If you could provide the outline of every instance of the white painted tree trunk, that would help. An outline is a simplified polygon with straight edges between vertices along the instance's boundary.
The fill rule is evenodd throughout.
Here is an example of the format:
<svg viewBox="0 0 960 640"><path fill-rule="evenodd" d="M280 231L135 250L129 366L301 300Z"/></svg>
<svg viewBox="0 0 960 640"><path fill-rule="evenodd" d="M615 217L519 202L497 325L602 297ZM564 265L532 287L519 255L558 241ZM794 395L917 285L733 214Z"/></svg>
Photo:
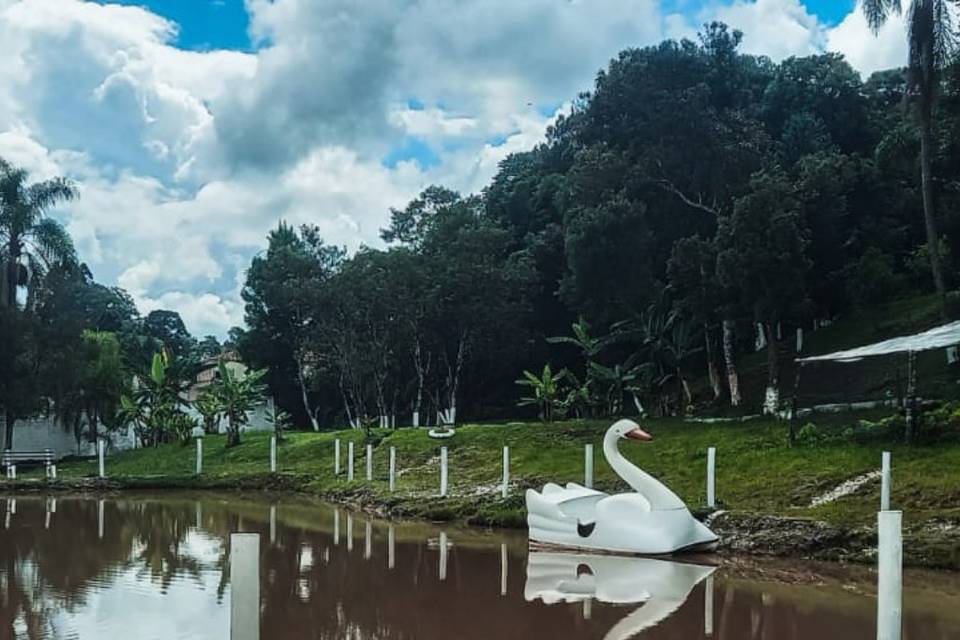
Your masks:
<svg viewBox="0 0 960 640"><path fill-rule="evenodd" d="M731 406L738 407L741 403L741 396L739 386L739 380L735 362L734 335L734 326L732 321L724 319L722 324L723 342L723 350L729 390Z"/></svg>
<svg viewBox="0 0 960 640"><path fill-rule="evenodd" d="M755 340L755 351L760 351L764 349L767 345L767 340L762 324L756 322L756 328L757 332Z"/></svg>

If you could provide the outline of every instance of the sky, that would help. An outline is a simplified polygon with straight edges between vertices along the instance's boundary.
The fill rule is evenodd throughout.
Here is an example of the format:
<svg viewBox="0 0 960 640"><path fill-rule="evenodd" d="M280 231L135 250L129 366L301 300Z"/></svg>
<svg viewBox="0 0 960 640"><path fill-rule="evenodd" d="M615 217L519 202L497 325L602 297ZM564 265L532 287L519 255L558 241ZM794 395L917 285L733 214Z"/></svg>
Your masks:
<svg viewBox="0 0 960 640"><path fill-rule="evenodd" d="M401 207L429 184L442 184L468 194L482 189L508 153L530 149L541 140L548 125L619 50L671 38L694 37L701 24L719 19L744 32L743 50L780 60L789 56L840 51L862 75L903 64L906 56L902 18L893 19L875 38L851 0L376 0L0 0L0 157L29 170L37 180L65 174L77 183L82 198L52 212L65 225L98 281L128 289L142 313L161 308L179 311L192 334L221 336L243 320L242 285L249 260L265 248L267 232L279 222L317 224L328 242L354 250L362 245L380 246L379 229L387 224L391 207Z"/></svg>

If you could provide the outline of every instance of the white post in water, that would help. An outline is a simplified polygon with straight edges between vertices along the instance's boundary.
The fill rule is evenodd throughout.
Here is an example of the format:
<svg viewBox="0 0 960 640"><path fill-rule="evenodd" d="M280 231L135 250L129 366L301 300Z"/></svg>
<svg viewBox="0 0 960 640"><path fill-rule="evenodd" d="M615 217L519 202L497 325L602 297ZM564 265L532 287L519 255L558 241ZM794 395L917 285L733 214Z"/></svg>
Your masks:
<svg viewBox="0 0 960 640"><path fill-rule="evenodd" d="M100 499L98 502L98 538L101 539L104 537L104 505L104 500Z"/></svg>
<svg viewBox="0 0 960 640"><path fill-rule="evenodd" d="M389 455L389 491L392 492L395 490L396 478L396 448L391 445Z"/></svg>
<svg viewBox="0 0 960 640"><path fill-rule="evenodd" d="M714 577L711 575L707 577L705 587L705 598L704 609L705 613L704 622L704 631L706 637L713 637L714 609Z"/></svg>
<svg viewBox="0 0 960 640"><path fill-rule="evenodd" d="M890 452L882 452L882 474L881 497L881 511L890 511L891 484L891 456Z"/></svg>
<svg viewBox="0 0 960 640"><path fill-rule="evenodd" d="M440 550L439 565L439 581L445 581L447 576L448 546L447 536L446 532L441 532L439 539Z"/></svg>
<svg viewBox="0 0 960 640"><path fill-rule="evenodd" d="M395 568L395 530L394 525L390 524L388 531L388 569L391 570Z"/></svg>
<svg viewBox="0 0 960 640"><path fill-rule="evenodd" d="M502 498L506 499L508 495L510 477L509 464L509 446L503 446L503 458L502 462L503 468L502 491Z"/></svg>
<svg viewBox="0 0 960 640"><path fill-rule="evenodd" d="M50 499L48 498L45 504L45 521L44 528L48 531L50 527L51 517L50 503Z"/></svg>
<svg viewBox="0 0 960 640"><path fill-rule="evenodd" d="M338 509L334 509L334 525L333 543L336 547L339 545L340 533L340 513Z"/></svg>
<svg viewBox="0 0 960 640"><path fill-rule="evenodd" d="M202 473L203 443L202 438L197 438L196 443L196 474L198 475Z"/></svg>
<svg viewBox="0 0 960 640"><path fill-rule="evenodd" d="M51 465L50 469L51 479L56 479L57 477L57 465Z"/></svg>
<svg viewBox="0 0 960 640"><path fill-rule="evenodd" d="M353 481L354 477L354 444L352 441L348 443L347 479L349 481Z"/></svg>
<svg viewBox="0 0 960 640"><path fill-rule="evenodd" d="M270 443L270 469L271 473L276 473L277 469L277 440L276 435L272 435Z"/></svg>
<svg viewBox="0 0 960 640"><path fill-rule="evenodd" d="M501 595L502 597L507 595L508 587L508 560L507 547L506 543L501 543Z"/></svg>
<svg viewBox="0 0 960 640"><path fill-rule="evenodd" d="M339 439L335 439L335 445L334 466L335 476L339 476L341 471L340 456L341 458L341 444Z"/></svg>
<svg viewBox="0 0 960 640"><path fill-rule="evenodd" d="M716 449L709 446L707 454L707 507L712 509L716 507L716 497L715 493L716 489L715 479L716 467Z"/></svg>
<svg viewBox="0 0 960 640"><path fill-rule="evenodd" d="M901 636L902 601L902 511L883 511L878 514L878 577L877 636L878 640L900 640Z"/></svg>
<svg viewBox="0 0 960 640"><path fill-rule="evenodd" d="M105 442L101 437L98 441L98 449L99 471L99 478L106 478L105 470L104 453L104 448Z"/></svg>
<svg viewBox="0 0 960 640"><path fill-rule="evenodd" d="M593 488L594 468L593 444L586 444L585 447L584 486L588 488Z"/></svg>
<svg viewBox="0 0 960 640"><path fill-rule="evenodd" d="M367 482L371 482L373 479L373 449L371 444L366 444L366 478Z"/></svg>
<svg viewBox="0 0 960 640"><path fill-rule="evenodd" d="M202 505L198 500L195 505L195 528L198 530L202 529Z"/></svg>
<svg viewBox="0 0 960 640"><path fill-rule="evenodd" d="M230 613L230 640L260 640L260 534L242 533L231 534L230 541L231 608Z"/></svg>
<svg viewBox="0 0 960 640"><path fill-rule="evenodd" d="M352 515L348 511L346 518L346 537L347 539L346 544L348 552L353 550L353 520Z"/></svg>
<svg viewBox="0 0 960 640"><path fill-rule="evenodd" d="M8 468L8 477L13 480L15 480L17 472L16 465L9 465Z"/></svg>
<svg viewBox="0 0 960 640"><path fill-rule="evenodd" d="M440 488L440 497L447 497L448 479L448 452L447 447L441 447Z"/></svg>
<svg viewBox="0 0 960 640"><path fill-rule="evenodd" d="M369 560L372 555L372 523L368 520L365 527L365 539L364 560Z"/></svg>
<svg viewBox="0 0 960 640"><path fill-rule="evenodd" d="M270 541L271 545L276 544L277 524L277 505L271 505L270 508L269 522L270 530Z"/></svg>

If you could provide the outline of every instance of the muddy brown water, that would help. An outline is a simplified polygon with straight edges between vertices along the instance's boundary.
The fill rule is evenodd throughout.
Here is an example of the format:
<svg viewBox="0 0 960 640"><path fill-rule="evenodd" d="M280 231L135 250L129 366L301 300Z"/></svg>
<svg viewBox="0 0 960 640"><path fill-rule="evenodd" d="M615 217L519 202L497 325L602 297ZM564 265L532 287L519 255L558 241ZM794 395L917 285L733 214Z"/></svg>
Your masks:
<svg viewBox="0 0 960 640"><path fill-rule="evenodd" d="M119 497L115 499L21 497L0 499L7 509L0 535L0 638L41 639L234 640L339 639L665 639L850 640L876 638L876 575L870 568L741 558L714 559L715 565L528 551L525 532L491 531L416 523L389 523L307 500L250 500L236 495L163 494ZM960 574L906 571L904 581L904 639L911 640L960 639ZM231 582L230 535L237 532L259 533L259 611L246 609L238 619L260 620L231 630L231 600L252 585Z"/></svg>

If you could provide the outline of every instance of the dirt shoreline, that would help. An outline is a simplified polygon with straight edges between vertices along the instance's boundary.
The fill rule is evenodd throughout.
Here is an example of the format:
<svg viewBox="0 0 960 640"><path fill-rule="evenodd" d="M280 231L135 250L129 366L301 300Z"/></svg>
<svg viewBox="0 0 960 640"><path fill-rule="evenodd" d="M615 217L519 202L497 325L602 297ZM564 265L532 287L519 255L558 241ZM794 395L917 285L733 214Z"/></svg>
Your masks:
<svg viewBox="0 0 960 640"><path fill-rule="evenodd" d="M427 494L400 493L384 495L365 487L320 487L311 476L290 474L262 474L243 476L207 476L199 477L167 476L96 478L25 479L4 481L0 491L15 494L119 494L129 491L254 491L280 494L307 495L383 518L417 519L436 522L462 522L468 525L520 529L526 526L523 498L519 491L505 500L498 495L455 495L445 498ZM705 519L721 539L720 554L777 557L859 564L873 564L876 554L876 530L870 527L846 528L810 519L728 511L697 513L697 517ZM940 519L904 528L904 565L910 567L960 571L960 521Z"/></svg>

